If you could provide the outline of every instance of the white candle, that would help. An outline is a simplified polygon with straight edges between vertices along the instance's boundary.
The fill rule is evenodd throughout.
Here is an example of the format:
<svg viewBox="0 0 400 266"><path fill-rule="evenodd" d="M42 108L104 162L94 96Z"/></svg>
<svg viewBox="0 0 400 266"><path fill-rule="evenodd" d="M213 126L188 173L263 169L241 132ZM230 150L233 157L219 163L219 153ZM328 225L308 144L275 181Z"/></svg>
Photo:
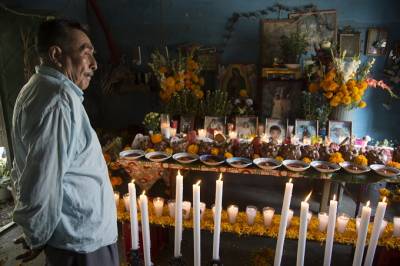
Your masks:
<svg viewBox="0 0 400 266"><path fill-rule="evenodd" d="M307 137L303 137L303 144L306 145L311 145L311 138Z"/></svg>
<svg viewBox="0 0 400 266"><path fill-rule="evenodd" d="M131 245L133 250L135 250L139 249L139 233L138 229L137 208L136 189L135 184L133 179L128 185L129 197L130 220L131 230Z"/></svg>
<svg viewBox="0 0 400 266"><path fill-rule="evenodd" d="M175 137L176 135L177 129L175 128L170 128L169 131L170 131L170 135L171 137Z"/></svg>
<svg viewBox="0 0 400 266"><path fill-rule="evenodd" d="M114 196L116 208L118 209L120 198L120 193L118 191L114 191Z"/></svg>
<svg viewBox="0 0 400 266"><path fill-rule="evenodd" d="M153 199L154 212L155 212L156 217L161 217L163 212L164 200L164 199L160 197L157 197Z"/></svg>
<svg viewBox="0 0 400 266"><path fill-rule="evenodd" d="M173 218L175 217L175 200L168 200L168 201L167 205L168 203L169 216Z"/></svg>
<svg viewBox="0 0 400 266"><path fill-rule="evenodd" d="M275 209L270 207L267 207L263 208L263 213L264 225L269 228L272 223L273 218L275 211Z"/></svg>
<svg viewBox="0 0 400 266"><path fill-rule="evenodd" d="M204 139L206 137L206 133L207 133L205 129L198 129L198 136L200 139Z"/></svg>
<svg viewBox="0 0 400 266"><path fill-rule="evenodd" d="M193 192L193 223L194 245L194 266L200 266L201 264L201 251L200 224L200 218L201 214L200 207L200 181L197 182L197 183L192 186Z"/></svg>
<svg viewBox="0 0 400 266"><path fill-rule="evenodd" d="M396 237L400 237L400 217L398 216L393 218L393 236Z"/></svg>
<svg viewBox="0 0 400 266"><path fill-rule="evenodd" d="M374 220L373 227L370 239L366 256L364 263L364 266L370 266L372 265L376 249L380 234L381 230L382 221L383 221L386 209L387 204L386 201L386 197L384 197L382 201L378 203L378 205L376 211Z"/></svg>
<svg viewBox="0 0 400 266"><path fill-rule="evenodd" d="M191 204L191 202L189 201L183 201L182 205L183 213L183 218L186 220L190 218Z"/></svg>
<svg viewBox="0 0 400 266"><path fill-rule="evenodd" d="M248 206L246 207L246 211L247 221L248 225L253 225L255 220L255 218L257 214L257 207L253 206Z"/></svg>
<svg viewBox="0 0 400 266"><path fill-rule="evenodd" d="M292 209L290 209L288 210L287 221L287 228L289 228L291 224L291 221L293 217L293 213L294 213Z"/></svg>
<svg viewBox="0 0 400 266"><path fill-rule="evenodd" d="M222 177L222 173L221 173L219 178L216 182L215 204L215 212L214 223L213 244L213 260L219 261L220 257L219 257L220 235L221 218L222 204L223 184Z"/></svg>
<svg viewBox="0 0 400 266"><path fill-rule="evenodd" d="M170 127L169 123L162 123L160 127L161 128L161 132L162 136L166 139L169 139L171 137L170 132Z"/></svg>
<svg viewBox="0 0 400 266"><path fill-rule="evenodd" d="M123 195L123 198L125 209L128 213L130 209L130 202L129 204L130 198L129 193L127 193Z"/></svg>
<svg viewBox="0 0 400 266"><path fill-rule="evenodd" d="M333 244L335 228L336 220L337 207L336 194L330 202L329 209L329 215L327 231L327 235L325 247L324 258L324 266L330 266L331 264L331 259Z"/></svg>
<svg viewBox="0 0 400 266"><path fill-rule="evenodd" d="M356 247L353 260L353 266L361 266L365 245L366 240L368 231L368 227L370 219L371 212L371 208L369 206L370 202L368 201L367 203L362 209L359 228L357 231L358 236L357 238Z"/></svg>
<svg viewBox="0 0 400 266"><path fill-rule="evenodd" d="M178 170L178 173L176 177L176 188L175 209L175 219L174 250L174 257L176 258L181 257L181 251L182 229L182 208L183 186L183 177Z"/></svg>
<svg viewBox="0 0 400 266"><path fill-rule="evenodd" d="M236 139L237 137L237 132L235 131L230 131L228 134L230 139Z"/></svg>
<svg viewBox="0 0 400 266"><path fill-rule="evenodd" d="M319 226L319 230L320 232L324 232L326 229L328 222L328 214L326 212L322 212L318 214Z"/></svg>
<svg viewBox="0 0 400 266"><path fill-rule="evenodd" d="M312 192L310 192L304 201L301 202L300 220L299 233L298 246L297 253L297 257L296 266L300 266L304 265L304 260L306 244L307 230L308 223L309 209L309 205L308 201L310 197Z"/></svg>
<svg viewBox="0 0 400 266"><path fill-rule="evenodd" d="M230 205L227 209L229 223L234 224L236 222L236 218L239 210L238 206L234 205Z"/></svg>
<svg viewBox="0 0 400 266"><path fill-rule="evenodd" d="M336 228L339 233L344 233L346 229L349 220L349 216L343 213L338 218L337 216L337 221Z"/></svg>
<svg viewBox="0 0 400 266"><path fill-rule="evenodd" d="M291 199L292 195L293 185L290 178L290 180L286 184L283 202L282 207L280 224L279 229L278 237L275 254L274 262L274 266L280 266L282 257L284 243L286 232L288 213Z"/></svg>
<svg viewBox="0 0 400 266"><path fill-rule="evenodd" d="M201 212L200 217L201 221L205 212L206 206L207 205L203 202L200 202L200 214Z"/></svg>
<svg viewBox="0 0 400 266"><path fill-rule="evenodd" d="M151 245L150 240L149 217L148 212L148 200L144 190L143 192L140 196L141 212L141 226L142 230L143 248L145 266L152 266L150 250Z"/></svg>

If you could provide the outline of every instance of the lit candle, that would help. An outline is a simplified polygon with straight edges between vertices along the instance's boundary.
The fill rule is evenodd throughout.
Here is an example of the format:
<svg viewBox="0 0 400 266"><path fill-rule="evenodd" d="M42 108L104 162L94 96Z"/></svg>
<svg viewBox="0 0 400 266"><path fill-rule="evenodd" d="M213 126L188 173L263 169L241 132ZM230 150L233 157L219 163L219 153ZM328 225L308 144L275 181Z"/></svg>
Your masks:
<svg viewBox="0 0 400 266"><path fill-rule="evenodd" d="M168 201L167 205L168 203L169 216L173 218L175 217L175 200L168 200Z"/></svg>
<svg viewBox="0 0 400 266"><path fill-rule="evenodd" d="M114 191L114 196L116 208L118 209L120 198L120 193L118 191Z"/></svg>
<svg viewBox="0 0 400 266"><path fill-rule="evenodd" d="M201 253L200 222L201 211L200 208L200 182L202 181L198 181L197 183L192 186L193 192L193 223L194 245L194 266L200 266L201 264Z"/></svg>
<svg viewBox="0 0 400 266"><path fill-rule="evenodd" d="M265 207L264 209L263 207L263 212L264 224L267 228L268 227L272 224L272 220L275 212L275 209L270 207Z"/></svg>
<svg viewBox="0 0 400 266"><path fill-rule="evenodd" d="M178 170L178 173L176 177L176 188L175 209L175 219L174 250L174 257L176 258L181 257L181 251L182 229L182 209L183 187L183 177Z"/></svg>
<svg viewBox="0 0 400 266"><path fill-rule="evenodd" d="M143 192L140 196L141 212L141 226L142 230L143 248L145 266L152 266L150 250L151 245L150 240L149 217L148 212L148 200L144 190Z"/></svg>
<svg viewBox="0 0 400 266"><path fill-rule="evenodd" d="M400 237L400 217L398 216L393 218L393 236L396 237Z"/></svg>
<svg viewBox="0 0 400 266"><path fill-rule="evenodd" d="M303 144L306 145L311 145L311 138L307 137L303 137Z"/></svg>
<svg viewBox="0 0 400 266"><path fill-rule="evenodd" d="M328 214L326 212L322 212L318 214L319 226L319 230L320 232L324 232L326 229L328 222Z"/></svg>
<svg viewBox="0 0 400 266"><path fill-rule="evenodd" d="M349 220L349 216L343 213L338 218L337 216L337 221L336 228L339 233L344 233L346 229Z"/></svg>
<svg viewBox="0 0 400 266"><path fill-rule="evenodd" d="M186 220L190 218L191 204L191 202L189 201L183 201L182 205L183 213L183 218Z"/></svg>
<svg viewBox="0 0 400 266"><path fill-rule="evenodd" d="M290 178L289 182L286 183L284 197L282 207L280 224L279 229L278 237L275 254L274 262L274 266L280 266L282 257L284 243L286 232L288 213L291 199L292 195L293 185Z"/></svg>
<svg viewBox="0 0 400 266"><path fill-rule="evenodd" d="M214 137L219 134L223 135L223 132L219 130L214 130Z"/></svg>
<svg viewBox="0 0 400 266"><path fill-rule="evenodd" d="M219 257L220 235L221 218L222 204L223 184L222 177L222 173L221 173L219 178L216 182L215 204L215 212L214 223L213 244L213 260L218 261L219 261L220 257Z"/></svg>
<svg viewBox="0 0 400 266"><path fill-rule="evenodd" d="M154 210L155 212L156 217L161 217L163 212L164 200L164 199L160 197L157 197L153 199Z"/></svg>
<svg viewBox="0 0 400 266"><path fill-rule="evenodd" d="M361 266L365 245L366 240L368 231L368 227L370 219L371 212L371 208L369 206L370 202L368 201L364 207L362 209L359 228L357 230L357 234L358 234L357 238L356 247L353 260L353 266Z"/></svg>
<svg viewBox="0 0 400 266"><path fill-rule="evenodd" d="M383 221L386 209L387 204L386 201L386 197L384 197L382 201L378 203L378 204L375 215L372 231L369 243L367 252L364 263L364 266L370 266L372 265L376 249L380 234L381 230L382 221Z"/></svg>
<svg viewBox="0 0 400 266"><path fill-rule="evenodd" d="M255 220L255 218L257 214L257 207L253 206L248 206L246 207L246 211L247 221L248 225L253 225Z"/></svg>
<svg viewBox="0 0 400 266"><path fill-rule="evenodd" d="M293 217L293 213L294 213L292 209L290 209L288 210L287 221L287 226L285 227L289 228L291 223L291 221Z"/></svg>
<svg viewBox="0 0 400 266"><path fill-rule="evenodd" d="M177 129L175 128L170 128L169 131L170 131L170 135L171 137L175 137L176 135Z"/></svg>
<svg viewBox="0 0 400 266"><path fill-rule="evenodd" d="M298 247L297 252L297 260L296 265L299 266L304 265L304 260L306 244L307 230L308 223L309 209L309 205L308 201L310 197L312 192L310 192L303 202L301 202L300 220L299 231Z"/></svg>
<svg viewBox="0 0 400 266"><path fill-rule="evenodd" d="M130 209L129 203L130 199L129 193L127 193L123 195L123 198L125 209L128 213Z"/></svg>
<svg viewBox="0 0 400 266"><path fill-rule="evenodd" d="M236 222L236 218L239 210L238 206L234 205L231 205L227 208L228 216L229 223L234 224Z"/></svg>
<svg viewBox="0 0 400 266"><path fill-rule="evenodd" d="M237 137L238 136L236 131L230 131L228 134L230 139L236 139Z"/></svg>
<svg viewBox="0 0 400 266"><path fill-rule="evenodd" d="M163 124L162 122L160 127L161 129L161 134L162 134L164 138L169 139L171 137L170 132L170 124L165 122Z"/></svg>
<svg viewBox="0 0 400 266"><path fill-rule="evenodd" d="M202 220L204 213L205 213L206 205L204 202L200 202L200 214L201 212L200 219Z"/></svg>
<svg viewBox="0 0 400 266"><path fill-rule="evenodd" d="M129 205L131 232L131 245L133 250L138 250L139 248L139 233L138 229L137 208L136 189L135 184L133 179L128 185L129 197Z"/></svg>
<svg viewBox="0 0 400 266"><path fill-rule="evenodd" d="M204 139L206 137L206 133L207 133L205 129L198 129L198 135L199 139Z"/></svg>
<svg viewBox="0 0 400 266"><path fill-rule="evenodd" d="M333 244L335 228L337 210L337 206L336 195L334 195L333 200L330 201L329 210L329 215L327 231L327 235L325 247L324 258L324 266L330 266L331 264L331 259Z"/></svg>

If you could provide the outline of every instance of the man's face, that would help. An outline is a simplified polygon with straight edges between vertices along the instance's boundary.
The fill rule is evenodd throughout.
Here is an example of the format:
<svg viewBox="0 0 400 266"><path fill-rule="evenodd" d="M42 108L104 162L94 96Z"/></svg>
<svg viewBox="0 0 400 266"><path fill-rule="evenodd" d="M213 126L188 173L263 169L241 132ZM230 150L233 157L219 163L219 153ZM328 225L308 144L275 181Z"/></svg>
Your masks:
<svg viewBox="0 0 400 266"><path fill-rule="evenodd" d="M270 133L272 139L278 139L280 136L280 132L277 130L271 130Z"/></svg>
<svg viewBox="0 0 400 266"><path fill-rule="evenodd" d="M83 32L76 29L72 29L70 33L69 42L63 50L62 63L62 67L67 77L83 90L87 89L94 72L97 68L97 64L94 55L94 49L92 44L90 40L87 35Z"/></svg>

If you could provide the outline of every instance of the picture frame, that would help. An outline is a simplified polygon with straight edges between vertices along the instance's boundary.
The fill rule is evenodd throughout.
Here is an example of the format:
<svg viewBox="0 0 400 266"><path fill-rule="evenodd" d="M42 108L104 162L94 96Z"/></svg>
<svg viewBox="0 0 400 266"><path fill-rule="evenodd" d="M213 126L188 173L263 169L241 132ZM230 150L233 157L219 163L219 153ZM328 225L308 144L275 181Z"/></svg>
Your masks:
<svg viewBox="0 0 400 266"><path fill-rule="evenodd" d="M194 130L195 119L194 116L181 116L179 125L180 133L188 133L190 131Z"/></svg>
<svg viewBox="0 0 400 266"><path fill-rule="evenodd" d="M265 127L265 135L269 142L272 142L276 144L282 144L286 136L287 126L287 120L276 119L270 118L266 118Z"/></svg>
<svg viewBox="0 0 400 266"><path fill-rule="evenodd" d="M329 120L328 123L328 136L331 142L335 143L340 144L347 138L351 139L352 135L352 122L350 121L345 121Z"/></svg>
<svg viewBox="0 0 400 266"><path fill-rule="evenodd" d="M382 28L368 28L367 33L367 38L365 52L366 55L376 56L380 56L385 54L386 52L388 40L388 32L386 29Z"/></svg>
<svg viewBox="0 0 400 266"><path fill-rule="evenodd" d="M258 117L256 116L236 116L235 121L235 126L238 137L238 138L245 139L251 139L257 136L258 124Z"/></svg>
<svg viewBox="0 0 400 266"><path fill-rule="evenodd" d="M233 97L239 97L239 93L242 89L246 90L249 97L254 99L257 91L258 71L256 64L230 64L225 66L224 65L220 65L218 70L219 74L219 84L221 89L227 91Z"/></svg>
<svg viewBox="0 0 400 266"><path fill-rule="evenodd" d="M226 117L206 116L205 115L204 122L204 129L205 129L207 133L207 137L213 138L216 131L222 132L224 135L226 132Z"/></svg>
<svg viewBox="0 0 400 266"><path fill-rule="evenodd" d="M339 33L339 51L341 56L346 50L345 58L350 58L355 57L360 55L360 45L361 41L359 32L355 32L353 33Z"/></svg>
<svg viewBox="0 0 400 266"><path fill-rule="evenodd" d="M305 140L310 140L315 137L318 136L318 120L310 120L296 119L295 122L295 135L300 142L301 143L302 143L309 142Z"/></svg>

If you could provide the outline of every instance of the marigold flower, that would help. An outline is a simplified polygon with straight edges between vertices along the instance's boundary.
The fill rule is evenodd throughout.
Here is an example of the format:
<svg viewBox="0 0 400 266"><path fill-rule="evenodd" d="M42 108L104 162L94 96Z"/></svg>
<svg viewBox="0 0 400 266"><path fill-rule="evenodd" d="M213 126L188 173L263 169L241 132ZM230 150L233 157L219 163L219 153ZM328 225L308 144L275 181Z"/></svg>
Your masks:
<svg viewBox="0 0 400 266"><path fill-rule="evenodd" d="M244 97L248 97L248 94L246 90L245 89L241 89L243 90L240 90L239 95L244 98Z"/></svg>
<svg viewBox="0 0 400 266"><path fill-rule="evenodd" d="M316 83L310 83L308 87L309 92L314 93L318 91L319 89L319 85Z"/></svg>
<svg viewBox="0 0 400 266"><path fill-rule="evenodd" d="M345 96L344 98L343 96L342 103L343 103L347 105L349 105L351 102L351 97L347 96Z"/></svg>
<svg viewBox="0 0 400 266"><path fill-rule="evenodd" d="M172 89L175 85L175 79L172 77L168 77L165 82L167 86L167 87L171 88L172 86Z"/></svg>
<svg viewBox="0 0 400 266"><path fill-rule="evenodd" d="M368 166L368 158L367 160L366 156L362 155L359 155L354 158L354 163L358 165L364 166Z"/></svg>
<svg viewBox="0 0 400 266"><path fill-rule="evenodd" d="M331 99L333 97L333 93L331 92L328 92L324 93L324 94L327 99Z"/></svg>
<svg viewBox="0 0 400 266"><path fill-rule="evenodd" d="M193 154L197 154L199 149L198 145L194 144L192 144L188 146L187 151L189 153Z"/></svg>
<svg viewBox="0 0 400 266"><path fill-rule="evenodd" d="M365 101L360 101L358 105L359 108L365 108L367 105Z"/></svg>

